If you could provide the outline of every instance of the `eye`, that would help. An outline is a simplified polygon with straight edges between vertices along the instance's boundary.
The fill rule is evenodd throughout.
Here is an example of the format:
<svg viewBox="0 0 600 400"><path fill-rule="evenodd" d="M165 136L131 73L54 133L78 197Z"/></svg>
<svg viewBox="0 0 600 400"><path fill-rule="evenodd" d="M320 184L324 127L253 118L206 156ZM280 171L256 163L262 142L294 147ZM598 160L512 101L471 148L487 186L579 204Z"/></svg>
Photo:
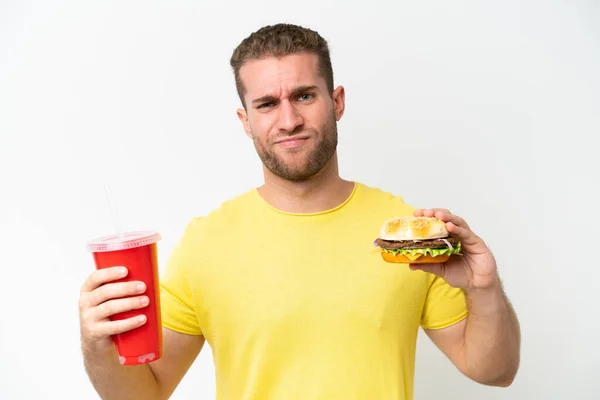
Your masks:
<svg viewBox="0 0 600 400"><path fill-rule="evenodd" d="M271 102L269 103L260 104L257 108L260 109L272 107L275 104Z"/></svg>
<svg viewBox="0 0 600 400"><path fill-rule="evenodd" d="M298 98L298 100L303 101L307 101L312 99L313 98L312 94L306 93L305 94L301 94Z"/></svg>

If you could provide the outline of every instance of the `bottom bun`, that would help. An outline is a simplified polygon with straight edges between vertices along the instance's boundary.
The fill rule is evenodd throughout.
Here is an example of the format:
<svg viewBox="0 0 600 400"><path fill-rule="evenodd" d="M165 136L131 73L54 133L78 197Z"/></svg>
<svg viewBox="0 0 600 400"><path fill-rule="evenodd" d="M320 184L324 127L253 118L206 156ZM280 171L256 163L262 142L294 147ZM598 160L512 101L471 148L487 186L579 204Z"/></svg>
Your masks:
<svg viewBox="0 0 600 400"><path fill-rule="evenodd" d="M445 262L449 259L449 255L429 256L431 255L416 255L409 258L406 255L396 254L385 252L381 252L381 255L384 261L392 263L422 264L435 263L441 263Z"/></svg>

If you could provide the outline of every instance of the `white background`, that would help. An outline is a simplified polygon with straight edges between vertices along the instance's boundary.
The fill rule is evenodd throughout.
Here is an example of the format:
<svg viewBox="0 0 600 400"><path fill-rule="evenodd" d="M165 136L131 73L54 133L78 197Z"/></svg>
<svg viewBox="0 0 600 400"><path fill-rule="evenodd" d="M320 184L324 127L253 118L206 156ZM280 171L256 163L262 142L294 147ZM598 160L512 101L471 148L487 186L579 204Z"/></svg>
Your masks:
<svg viewBox="0 0 600 400"><path fill-rule="evenodd" d="M368 2L359 6L327 1L293 3L257 1L216 6L197 1L0 1L0 345L0 399L66 398L97 399L84 371L79 350L78 299L80 285L94 268L85 241L114 231L102 184L110 183L125 229L158 229L163 236L159 249L162 266L190 218L207 213L225 200L263 182L259 161L234 112L239 105L228 60L238 41L265 23L296 22L318 30L330 41L336 81L347 88L347 112L339 126L341 175L394 192L415 206L446 207L465 218L490 246L497 257L506 289L521 319L523 339L522 366L514 385L506 390L479 386L460 375L423 334L419 339L415 399L597 399L600 392L600 338L598 230L598 135L600 131L600 4L596 1L434 1ZM172 398L176 399L215 398L211 349L206 347Z"/></svg>

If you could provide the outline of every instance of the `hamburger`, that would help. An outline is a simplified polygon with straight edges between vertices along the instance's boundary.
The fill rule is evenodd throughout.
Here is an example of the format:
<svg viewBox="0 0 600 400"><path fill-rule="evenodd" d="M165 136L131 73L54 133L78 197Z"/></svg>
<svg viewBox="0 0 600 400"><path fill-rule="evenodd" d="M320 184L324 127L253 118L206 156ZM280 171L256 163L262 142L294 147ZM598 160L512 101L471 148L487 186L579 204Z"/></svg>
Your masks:
<svg viewBox="0 0 600 400"><path fill-rule="evenodd" d="M381 249L381 255L384 261L392 263L411 263L415 264L432 263L442 263L447 261L452 254L460 254L461 246L461 241L450 235L444 222L436 218L430 217L422 217L407 216L390 219L384 222L380 230L380 237L375 240L374 245Z"/></svg>

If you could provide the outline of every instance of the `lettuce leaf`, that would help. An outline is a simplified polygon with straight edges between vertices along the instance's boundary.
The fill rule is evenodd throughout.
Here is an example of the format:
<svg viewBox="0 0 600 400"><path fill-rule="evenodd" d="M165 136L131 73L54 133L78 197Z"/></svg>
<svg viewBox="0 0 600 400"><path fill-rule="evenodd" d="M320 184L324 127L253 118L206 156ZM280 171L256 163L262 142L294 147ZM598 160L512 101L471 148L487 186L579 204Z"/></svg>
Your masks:
<svg viewBox="0 0 600 400"><path fill-rule="evenodd" d="M461 246L460 241L457 246L452 249L447 248L441 249L433 249L429 248L419 249L401 249L393 250L383 249L381 250L388 253L397 254L408 254L413 255L419 254L435 256L443 255L460 254Z"/></svg>

